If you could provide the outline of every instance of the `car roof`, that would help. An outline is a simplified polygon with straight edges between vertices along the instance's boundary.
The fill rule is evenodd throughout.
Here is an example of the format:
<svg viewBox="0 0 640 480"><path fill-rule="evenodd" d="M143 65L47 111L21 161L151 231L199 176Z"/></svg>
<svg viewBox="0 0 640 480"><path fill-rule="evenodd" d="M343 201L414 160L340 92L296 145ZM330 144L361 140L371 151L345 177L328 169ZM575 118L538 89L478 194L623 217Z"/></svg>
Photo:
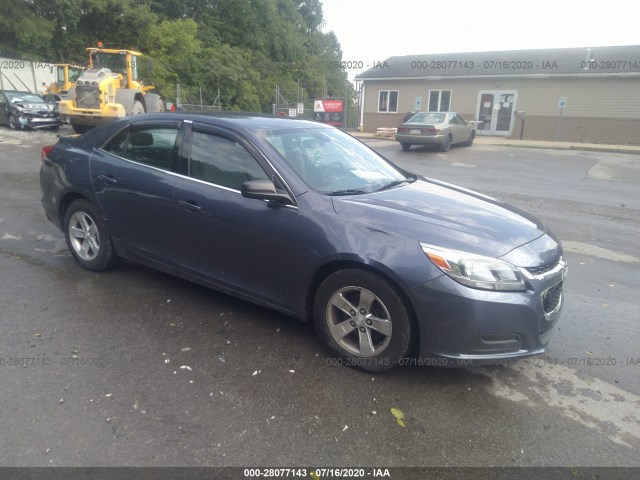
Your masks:
<svg viewBox="0 0 640 480"><path fill-rule="evenodd" d="M446 115L453 114L453 115L457 114L457 112L449 111L445 112L416 112L415 116L416 115L421 114L442 114Z"/></svg>
<svg viewBox="0 0 640 480"><path fill-rule="evenodd" d="M247 112L230 112L223 111L219 112L169 112L150 114L144 115L145 119L152 120L189 120L196 122L212 125L231 127L235 130L257 133L262 131L283 130L312 128L317 129L331 129L332 127L313 121L291 118L285 118L267 114Z"/></svg>

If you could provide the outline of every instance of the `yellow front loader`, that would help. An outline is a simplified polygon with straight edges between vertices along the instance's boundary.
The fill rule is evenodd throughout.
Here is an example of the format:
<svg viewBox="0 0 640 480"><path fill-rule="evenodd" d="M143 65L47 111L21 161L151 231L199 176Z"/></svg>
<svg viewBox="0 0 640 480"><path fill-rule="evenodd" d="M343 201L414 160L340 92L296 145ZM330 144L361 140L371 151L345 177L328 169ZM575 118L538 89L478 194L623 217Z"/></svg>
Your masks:
<svg viewBox="0 0 640 480"><path fill-rule="evenodd" d="M74 86L76 81L82 74L85 69L84 67L76 65L64 63L65 64L54 64L56 76L56 81L50 84L48 87L43 82L44 92L41 94L44 96L49 95L53 95L57 101L67 94L70 89Z"/></svg>
<svg viewBox="0 0 640 480"><path fill-rule="evenodd" d="M87 48L89 55L89 67L77 81L75 86L70 89L66 99L59 102L59 110L62 118L68 118L74 130L78 133L82 133L97 125L130 115L164 111L163 103L159 95L147 92L156 87L144 85L138 78L138 61L142 54L132 50L107 49L100 46Z"/></svg>

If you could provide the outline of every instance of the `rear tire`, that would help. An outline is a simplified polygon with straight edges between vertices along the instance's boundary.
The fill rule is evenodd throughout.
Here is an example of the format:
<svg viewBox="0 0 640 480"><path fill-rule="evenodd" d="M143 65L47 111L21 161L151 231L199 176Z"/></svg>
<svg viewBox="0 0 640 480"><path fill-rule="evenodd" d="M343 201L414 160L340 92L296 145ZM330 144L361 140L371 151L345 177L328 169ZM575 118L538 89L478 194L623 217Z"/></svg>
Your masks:
<svg viewBox="0 0 640 480"><path fill-rule="evenodd" d="M366 371L377 372L389 370L409 355L412 345L414 326L412 319L400 296L392 286L379 276L359 269L349 269L336 272L325 279L319 287L314 300L314 321L319 335L329 348L343 360L342 364Z"/></svg>
<svg viewBox="0 0 640 480"><path fill-rule="evenodd" d="M448 152L451 146L452 140L452 139L451 135L448 135L444 142L440 147L440 150L443 152Z"/></svg>
<svg viewBox="0 0 640 480"><path fill-rule="evenodd" d="M409 151L411 148L411 144L409 143L401 142L401 146L403 151Z"/></svg>
<svg viewBox="0 0 640 480"><path fill-rule="evenodd" d="M77 199L66 209L64 221L64 231L69 249L78 263L87 270L96 271L101 271L115 264L117 257L112 245L107 226L97 209L92 203L83 199Z"/></svg>

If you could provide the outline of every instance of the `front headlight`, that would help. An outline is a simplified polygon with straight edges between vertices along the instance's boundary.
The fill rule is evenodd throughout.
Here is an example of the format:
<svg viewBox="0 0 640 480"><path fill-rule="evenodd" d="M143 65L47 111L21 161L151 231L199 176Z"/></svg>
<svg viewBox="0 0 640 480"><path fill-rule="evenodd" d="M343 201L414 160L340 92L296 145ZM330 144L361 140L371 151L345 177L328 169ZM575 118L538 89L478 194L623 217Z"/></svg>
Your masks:
<svg viewBox="0 0 640 480"><path fill-rule="evenodd" d="M445 249L427 244L421 243L422 250L431 261L435 265L446 274L463 285L479 289L501 291L519 291L526 290L524 279L516 266L503 260L459 251Z"/></svg>

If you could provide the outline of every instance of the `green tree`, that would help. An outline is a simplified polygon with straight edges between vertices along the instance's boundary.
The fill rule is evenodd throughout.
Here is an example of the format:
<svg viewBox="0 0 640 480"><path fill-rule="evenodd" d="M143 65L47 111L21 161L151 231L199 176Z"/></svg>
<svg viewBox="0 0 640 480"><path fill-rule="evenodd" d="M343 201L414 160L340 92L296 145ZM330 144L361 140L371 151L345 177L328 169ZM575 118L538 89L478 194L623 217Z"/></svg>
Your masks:
<svg viewBox="0 0 640 480"><path fill-rule="evenodd" d="M102 41L106 47L140 50L145 56L140 63L142 76L156 84L165 98L174 98L178 83L184 96L194 103L202 90L204 103L212 103L219 89L223 109L271 111L277 85L287 101L296 102L300 91L304 100L326 97L345 98L346 74L341 67L342 54L338 40L332 32L323 32L324 19L321 0L9 0L4 0L3 15L0 19L0 54L10 57L74 63L87 63L86 48Z"/></svg>

